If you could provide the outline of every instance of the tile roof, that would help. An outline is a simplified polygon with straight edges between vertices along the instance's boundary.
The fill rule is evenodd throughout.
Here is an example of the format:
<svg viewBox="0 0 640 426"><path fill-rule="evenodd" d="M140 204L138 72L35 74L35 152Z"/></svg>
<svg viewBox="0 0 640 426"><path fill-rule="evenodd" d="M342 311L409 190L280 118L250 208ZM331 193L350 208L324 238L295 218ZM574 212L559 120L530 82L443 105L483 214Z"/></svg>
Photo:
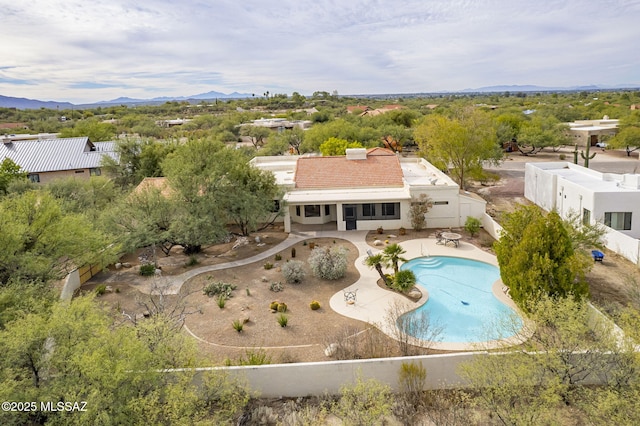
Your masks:
<svg viewBox="0 0 640 426"><path fill-rule="evenodd" d="M17 141L9 143L0 143L0 161L9 158L29 173L39 173L55 171L94 168L100 167L102 156L107 155L117 159L117 155L114 151L115 142L98 142L94 144L86 137L76 137L74 138L67 138L36 140Z"/></svg>
<svg viewBox="0 0 640 426"><path fill-rule="evenodd" d="M366 160L347 160L346 156L310 157L302 157L298 159L294 179L296 188L305 189L340 188L379 187L400 187L404 185L402 169L398 158L391 151L381 148L368 149Z"/></svg>

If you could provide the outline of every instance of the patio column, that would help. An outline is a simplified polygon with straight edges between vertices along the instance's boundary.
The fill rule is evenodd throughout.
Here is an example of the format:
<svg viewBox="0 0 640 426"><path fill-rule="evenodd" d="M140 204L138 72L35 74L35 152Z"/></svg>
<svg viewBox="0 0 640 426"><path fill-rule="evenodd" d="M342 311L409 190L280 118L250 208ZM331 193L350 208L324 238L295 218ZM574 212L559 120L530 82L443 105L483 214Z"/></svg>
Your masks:
<svg viewBox="0 0 640 426"><path fill-rule="evenodd" d="M285 209L284 222L284 231L288 233L292 232L291 231L291 216L290 212L291 206L289 206Z"/></svg>

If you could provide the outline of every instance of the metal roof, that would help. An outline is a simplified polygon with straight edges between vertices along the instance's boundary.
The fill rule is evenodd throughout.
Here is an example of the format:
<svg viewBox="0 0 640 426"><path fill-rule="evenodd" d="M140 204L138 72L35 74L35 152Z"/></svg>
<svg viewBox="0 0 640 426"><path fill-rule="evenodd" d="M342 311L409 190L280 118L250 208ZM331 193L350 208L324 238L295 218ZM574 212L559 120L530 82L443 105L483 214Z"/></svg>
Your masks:
<svg viewBox="0 0 640 426"><path fill-rule="evenodd" d="M102 155L108 155L117 160L114 142L91 142L88 137L76 137L74 138L64 138L37 140L21 141L0 144L0 162L9 157L24 170L30 173L36 173L80 169L97 168L101 166Z"/></svg>

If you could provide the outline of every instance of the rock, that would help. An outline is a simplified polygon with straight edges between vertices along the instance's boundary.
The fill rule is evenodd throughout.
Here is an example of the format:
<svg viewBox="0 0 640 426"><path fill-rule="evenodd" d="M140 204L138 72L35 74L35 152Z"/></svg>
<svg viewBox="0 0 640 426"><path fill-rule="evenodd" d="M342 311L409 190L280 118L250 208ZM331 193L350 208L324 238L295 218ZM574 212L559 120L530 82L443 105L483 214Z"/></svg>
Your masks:
<svg viewBox="0 0 640 426"><path fill-rule="evenodd" d="M261 238L258 236L256 236L254 240L255 240L255 242L259 244L260 242L261 244Z"/></svg>
<svg viewBox="0 0 640 426"><path fill-rule="evenodd" d="M246 324L246 323L250 322L250 317L247 315L241 318L241 320L242 324Z"/></svg>
<svg viewBox="0 0 640 426"><path fill-rule="evenodd" d="M114 291L112 286L108 285L105 288L105 292L112 293Z"/></svg>
<svg viewBox="0 0 640 426"><path fill-rule="evenodd" d="M334 343L332 343L326 347L324 351L324 353L327 357L331 357L334 356L338 348L338 344Z"/></svg>
<svg viewBox="0 0 640 426"><path fill-rule="evenodd" d="M383 244L384 243L380 240L376 239L375 241L374 239L373 245L376 246L382 246Z"/></svg>
<svg viewBox="0 0 640 426"><path fill-rule="evenodd" d="M422 296L422 292L414 287L414 288L407 293L407 297L413 300L419 300Z"/></svg>
<svg viewBox="0 0 640 426"><path fill-rule="evenodd" d="M258 242L257 247L261 247L267 245L264 243L259 243Z"/></svg>
<svg viewBox="0 0 640 426"><path fill-rule="evenodd" d="M162 276L162 270L160 269L155 269L154 274L156 276Z"/></svg>
<svg viewBox="0 0 640 426"><path fill-rule="evenodd" d="M115 266L116 269L121 269L123 265L121 264L123 263L116 263Z"/></svg>
<svg viewBox="0 0 640 426"><path fill-rule="evenodd" d="M130 265L132 264L128 262L124 262L123 264L122 262L122 266L125 268L131 268L132 265Z"/></svg>

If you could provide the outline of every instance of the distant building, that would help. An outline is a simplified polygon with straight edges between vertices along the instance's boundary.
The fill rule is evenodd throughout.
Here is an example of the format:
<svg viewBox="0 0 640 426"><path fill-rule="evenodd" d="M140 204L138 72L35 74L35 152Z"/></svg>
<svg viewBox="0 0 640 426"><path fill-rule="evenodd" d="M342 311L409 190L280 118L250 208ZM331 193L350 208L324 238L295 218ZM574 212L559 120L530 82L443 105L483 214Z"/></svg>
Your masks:
<svg viewBox="0 0 640 426"><path fill-rule="evenodd" d="M6 158L9 158L27 172L30 181L40 183L46 183L58 178L70 177L87 179L91 176L101 176L101 165L103 156L108 156L117 160L117 154L115 150L115 142L91 142L88 137L70 138L37 139L25 140L14 140L10 138L1 138L0 151L0 163Z"/></svg>
<svg viewBox="0 0 640 426"><path fill-rule="evenodd" d="M310 120L289 120L282 118L263 118L254 120L250 123L244 124L242 126L249 125L260 127L264 127L274 131L283 131L289 129L297 128L304 129L311 127L312 123Z"/></svg>
<svg viewBox="0 0 640 426"><path fill-rule="evenodd" d="M580 120L570 123L566 123L569 127L569 133L572 138L573 142L572 144L576 144L579 146L587 146L587 144L594 146L599 142L603 142L603 139L617 135L619 120L615 119L610 119L606 116L599 120Z"/></svg>

